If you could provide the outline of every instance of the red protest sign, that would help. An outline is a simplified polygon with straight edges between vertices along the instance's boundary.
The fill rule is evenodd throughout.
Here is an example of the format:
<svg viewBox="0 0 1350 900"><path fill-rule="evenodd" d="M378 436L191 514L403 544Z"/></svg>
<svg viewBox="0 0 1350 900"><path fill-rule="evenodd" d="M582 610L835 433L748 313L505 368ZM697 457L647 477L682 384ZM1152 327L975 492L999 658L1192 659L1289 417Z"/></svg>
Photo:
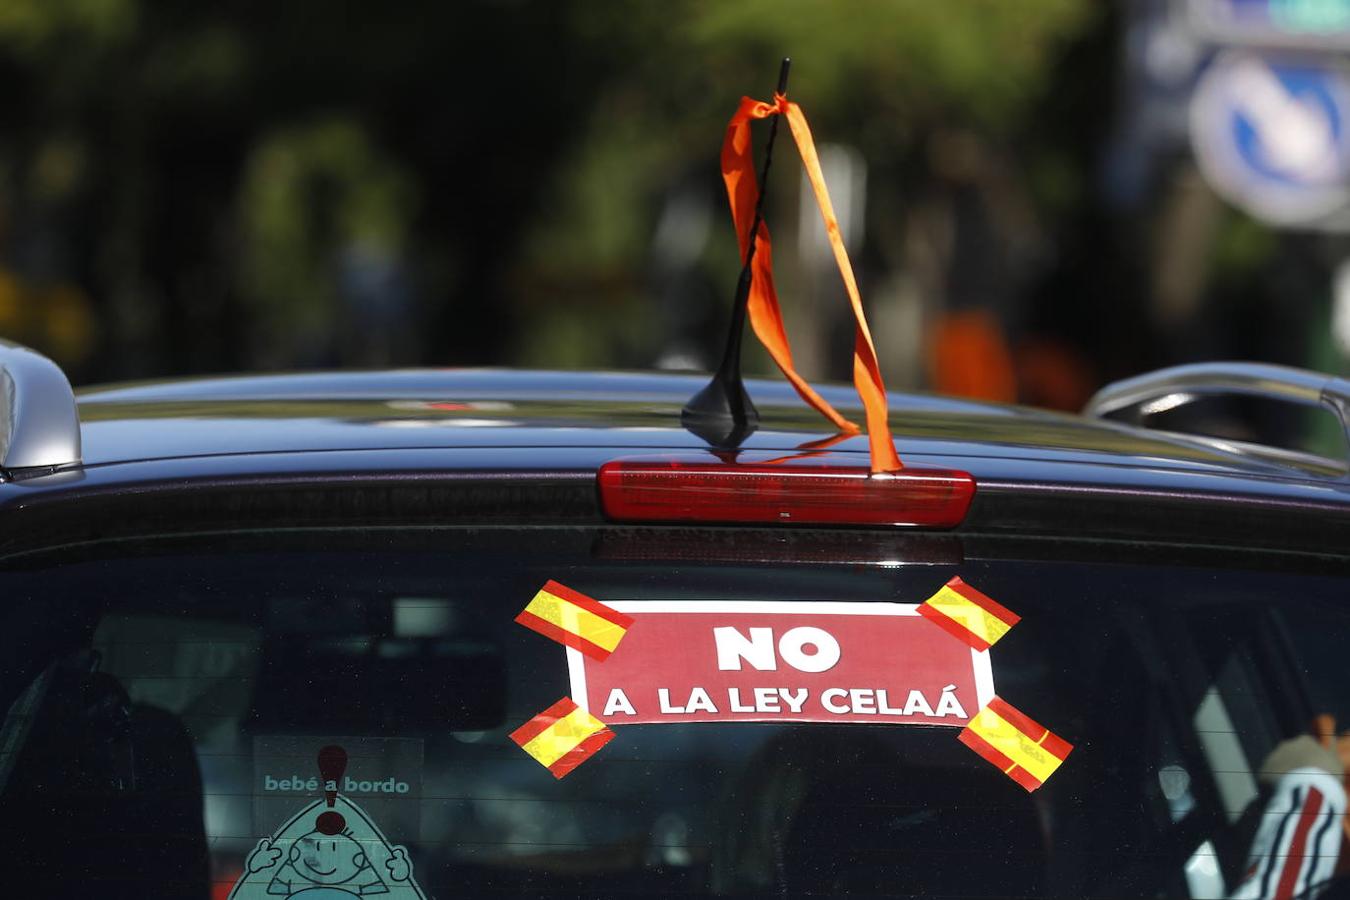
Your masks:
<svg viewBox="0 0 1350 900"><path fill-rule="evenodd" d="M574 702L609 724L751 721L847 722L963 726L995 694L988 653L975 651L917 613L917 604L835 602L730 601L611 601L608 605L634 620L620 646L601 664L569 648L567 655Z"/></svg>

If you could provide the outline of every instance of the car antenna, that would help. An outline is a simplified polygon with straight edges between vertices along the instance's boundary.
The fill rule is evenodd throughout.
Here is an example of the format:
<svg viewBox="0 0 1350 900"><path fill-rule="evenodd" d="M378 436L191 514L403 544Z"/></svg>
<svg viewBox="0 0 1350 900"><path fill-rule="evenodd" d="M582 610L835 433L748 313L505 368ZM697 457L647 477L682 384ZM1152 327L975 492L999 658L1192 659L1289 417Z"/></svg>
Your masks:
<svg viewBox="0 0 1350 900"><path fill-rule="evenodd" d="M681 419L685 428L716 447L735 448L758 427L759 415L744 387L741 369L741 349L749 295L753 279L752 264L757 244L757 233L763 218L763 205L780 116L771 116L763 166L760 173L755 208L745 258L736 289L730 326L723 357L711 381L690 399L683 409ZM791 60L785 56L781 63L776 94L785 96Z"/></svg>

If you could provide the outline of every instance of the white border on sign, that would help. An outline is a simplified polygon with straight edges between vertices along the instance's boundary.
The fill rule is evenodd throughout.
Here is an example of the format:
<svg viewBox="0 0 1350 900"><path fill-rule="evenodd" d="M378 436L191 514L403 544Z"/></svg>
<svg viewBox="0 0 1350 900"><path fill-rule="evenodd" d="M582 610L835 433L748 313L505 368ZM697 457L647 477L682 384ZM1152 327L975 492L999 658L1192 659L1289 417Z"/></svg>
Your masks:
<svg viewBox="0 0 1350 900"><path fill-rule="evenodd" d="M666 600L630 600L609 602L605 604L620 613L772 613L918 617L918 604L883 602L817 601L735 601L713 600L674 601ZM978 708L982 709L996 696L989 651L977 651L972 648L971 653ZM585 671L585 658L581 652L571 647L565 647L572 700L583 710L590 712Z"/></svg>
<svg viewBox="0 0 1350 900"><path fill-rule="evenodd" d="M977 707L982 710L995 696L995 690L992 673L992 667L988 650L978 651L973 648L971 650L977 697Z"/></svg>

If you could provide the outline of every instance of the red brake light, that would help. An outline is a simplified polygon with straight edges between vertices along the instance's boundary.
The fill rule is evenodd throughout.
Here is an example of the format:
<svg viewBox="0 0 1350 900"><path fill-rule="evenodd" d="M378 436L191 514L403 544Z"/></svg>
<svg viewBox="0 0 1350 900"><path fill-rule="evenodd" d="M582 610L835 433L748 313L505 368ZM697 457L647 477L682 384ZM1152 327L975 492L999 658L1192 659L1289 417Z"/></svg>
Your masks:
<svg viewBox="0 0 1350 900"><path fill-rule="evenodd" d="M673 521L954 527L963 520L975 491L975 480L967 473L953 470L908 468L891 475L872 475L867 466L839 465L832 460L804 459L787 463L650 460L614 460L600 467L598 481L602 508L609 518L620 521Z"/></svg>

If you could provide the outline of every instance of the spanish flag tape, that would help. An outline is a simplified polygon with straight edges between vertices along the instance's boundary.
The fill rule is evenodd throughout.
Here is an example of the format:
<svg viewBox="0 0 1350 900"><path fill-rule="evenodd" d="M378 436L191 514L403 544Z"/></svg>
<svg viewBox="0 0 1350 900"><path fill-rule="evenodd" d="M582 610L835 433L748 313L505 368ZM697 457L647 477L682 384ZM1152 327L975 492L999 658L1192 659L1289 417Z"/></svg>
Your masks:
<svg viewBox="0 0 1350 900"><path fill-rule="evenodd" d="M959 577L954 577L918 608L919 614L978 651L986 651L1020 621L1020 617L965 582Z"/></svg>
<svg viewBox="0 0 1350 900"><path fill-rule="evenodd" d="M1057 770L1073 749L1072 745L1029 718L998 697L994 698L977 713L970 723L958 736L959 740L986 760L997 767L1029 792L1036 790Z"/></svg>
<svg viewBox="0 0 1350 900"><path fill-rule="evenodd" d="M570 698L565 697L515 730L510 736L513 741L560 780L616 736L604 723L576 705Z"/></svg>
<svg viewBox="0 0 1350 900"><path fill-rule="evenodd" d="M516 622L601 662L613 652L634 620L594 599L550 579L516 618Z"/></svg>

